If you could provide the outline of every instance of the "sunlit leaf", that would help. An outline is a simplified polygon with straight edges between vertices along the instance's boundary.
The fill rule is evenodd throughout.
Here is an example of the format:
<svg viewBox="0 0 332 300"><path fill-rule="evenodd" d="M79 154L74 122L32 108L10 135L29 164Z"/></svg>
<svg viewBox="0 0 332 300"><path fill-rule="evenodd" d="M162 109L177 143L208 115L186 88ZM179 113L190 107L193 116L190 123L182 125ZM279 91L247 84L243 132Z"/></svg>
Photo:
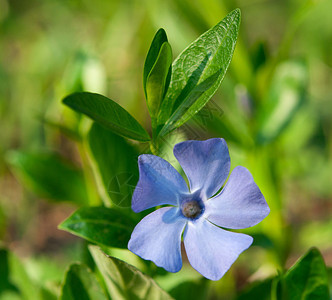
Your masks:
<svg viewBox="0 0 332 300"><path fill-rule="evenodd" d="M146 81L149 74L155 63L160 52L160 50L162 46L165 42L168 42L167 36L165 30L162 28L160 28L155 35L152 42L147 55L144 66L143 73L143 85L145 93L146 93Z"/></svg>
<svg viewBox="0 0 332 300"><path fill-rule="evenodd" d="M146 131L127 111L114 101L102 95L93 93L84 92L82 93L75 93L64 98L63 103L78 112L83 113L102 125L115 133L128 138L140 141L149 141L150 139L149 135Z"/></svg>
<svg viewBox="0 0 332 300"><path fill-rule="evenodd" d="M73 214L59 225L59 229L64 230L83 238L89 241L103 246L121 248L126 248L132 232L136 224L134 221L121 211L115 209L103 207L83 207L74 212Z"/></svg>
<svg viewBox="0 0 332 300"><path fill-rule="evenodd" d="M172 75L170 85L162 105L158 120L161 132L160 134L163 135L180 126L187 121L203 107L210 99L216 91L225 75L234 51L239 29L240 19L240 10L236 9L227 15L222 21L202 35L182 52L173 63L172 68ZM186 100L199 85L200 95L196 95L196 99Z"/></svg>
<svg viewBox="0 0 332 300"><path fill-rule="evenodd" d="M103 277L109 293L112 299L122 300L133 299L155 300L172 299L168 294L159 287L153 279L149 277L133 266L128 264L125 262L110 256L106 256L97 246L89 246L90 251L97 266Z"/></svg>
<svg viewBox="0 0 332 300"><path fill-rule="evenodd" d="M187 114L188 110L207 90L215 84L219 77L220 71L219 71L208 78L193 88L186 97L182 103L173 113L160 132L161 136L165 135L169 132L183 124L183 116ZM193 116L191 115L189 116L188 120Z"/></svg>
<svg viewBox="0 0 332 300"><path fill-rule="evenodd" d="M166 91L168 87L167 84L167 79L169 75L172 61L172 51L170 46L168 42L164 42L161 47L159 54L147 78L146 83L146 94L147 102L150 113L153 118L158 114L160 106L164 97Z"/></svg>
<svg viewBox="0 0 332 300"><path fill-rule="evenodd" d="M62 288L61 295L59 300L107 300L108 298L102 289L95 275L87 267L83 265L78 263L73 263L70 267L65 276L64 282Z"/></svg>
<svg viewBox="0 0 332 300"><path fill-rule="evenodd" d="M84 178L82 171L61 157L57 154L48 152L34 152L29 153L16 151L12 151L8 155L7 159L13 168L15 173L25 186L37 194L48 199L58 201L70 201L79 204L83 204L88 202L88 198Z"/></svg>

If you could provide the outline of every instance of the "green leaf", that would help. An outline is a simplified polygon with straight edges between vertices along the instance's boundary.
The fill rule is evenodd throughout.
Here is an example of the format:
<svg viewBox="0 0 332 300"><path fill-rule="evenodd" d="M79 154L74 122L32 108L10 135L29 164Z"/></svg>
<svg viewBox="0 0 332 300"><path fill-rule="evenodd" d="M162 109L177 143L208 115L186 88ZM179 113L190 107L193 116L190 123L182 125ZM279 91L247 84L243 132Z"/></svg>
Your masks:
<svg viewBox="0 0 332 300"><path fill-rule="evenodd" d="M166 42L161 45L159 54L147 78L146 83L146 97L149 110L152 117L157 116L161 104L168 86L166 86L167 82L168 74L170 74L172 61L172 52L170 44Z"/></svg>
<svg viewBox="0 0 332 300"><path fill-rule="evenodd" d="M133 192L138 180L138 171L137 160L138 154L136 150L121 137L112 133L96 123L94 123L91 128L88 135L88 140L93 157L102 179L103 185L113 205L124 208L131 208L131 199Z"/></svg>
<svg viewBox="0 0 332 300"><path fill-rule="evenodd" d="M83 207L74 212L71 216L61 223L58 227L59 229L64 230L83 238L91 242L103 246L121 248L126 248L132 232L136 224L132 219L119 210L103 207Z"/></svg>
<svg viewBox="0 0 332 300"><path fill-rule="evenodd" d="M185 49L172 64L172 75L170 85L163 101L158 119L158 125L162 128L166 123L167 129L160 129L163 135L180 126L188 120L195 114L209 101L220 85L225 75L234 52L238 34L240 22L240 10L236 9L227 15L222 21L202 35ZM193 101L188 101L187 97L191 95L192 91L204 82L206 83L199 87L201 94ZM207 85L206 80L212 81ZM177 112L180 108L182 115ZM171 125L169 122L172 117ZM172 116L175 112L176 116ZM182 110L181 106L185 107Z"/></svg>
<svg viewBox="0 0 332 300"><path fill-rule="evenodd" d="M308 74L307 67L303 61L289 61L280 64L277 68L267 95L263 102L258 115L258 140L260 143L264 143L272 141L280 135L292 120L294 116L303 103L308 80Z"/></svg>
<svg viewBox="0 0 332 300"><path fill-rule="evenodd" d="M165 124L160 133L161 136L165 135L180 126L185 122L190 119L193 115L187 113L192 105L203 95L205 91L212 87L218 78L221 71L219 71L208 78L193 88L190 92L186 97L180 106L176 109L172 115Z"/></svg>
<svg viewBox="0 0 332 300"><path fill-rule="evenodd" d="M61 157L57 154L48 152L40 152L28 153L16 151L8 152L7 160L12 167L14 172L27 188L31 189L35 193L43 197L56 201L70 201L79 204L83 204L87 203L88 199L84 178L82 171L72 164Z"/></svg>
<svg viewBox="0 0 332 300"><path fill-rule="evenodd" d="M284 276L283 281L284 295L284 299L299 300L309 300L313 299L328 300L329 296L328 279L326 267L323 258L317 248L312 248L290 268Z"/></svg>
<svg viewBox="0 0 332 300"><path fill-rule="evenodd" d="M150 141L150 136L146 131L127 111L114 101L104 96L93 93L84 92L82 93L77 93L70 95L63 99L63 103L65 104L74 110L85 114L100 124L117 134L128 138L140 141Z"/></svg>
<svg viewBox="0 0 332 300"><path fill-rule="evenodd" d="M146 83L148 76L150 73L153 67L154 66L160 52L160 50L162 46L165 42L168 42L167 36L165 30L162 28L160 28L155 35L147 55L144 66L143 73L143 85L146 98L147 98L146 87Z"/></svg>
<svg viewBox="0 0 332 300"><path fill-rule="evenodd" d="M112 299L122 300L133 299L155 300L172 299L168 294L159 287L153 279L149 277L133 266L128 264L125 262L111 256L107 256L95 246L88 246L95 262L105 281L106 286Z"/></svg>
<svg viewBox="0 0 332 300"><path fill-rule="evenodd" d="M89 268L83 265L78 263L73 263L70 267L65 276L64 282L62 288L61 294L59 300L108 300L108 298L102 289L96 277Z"/></svg>

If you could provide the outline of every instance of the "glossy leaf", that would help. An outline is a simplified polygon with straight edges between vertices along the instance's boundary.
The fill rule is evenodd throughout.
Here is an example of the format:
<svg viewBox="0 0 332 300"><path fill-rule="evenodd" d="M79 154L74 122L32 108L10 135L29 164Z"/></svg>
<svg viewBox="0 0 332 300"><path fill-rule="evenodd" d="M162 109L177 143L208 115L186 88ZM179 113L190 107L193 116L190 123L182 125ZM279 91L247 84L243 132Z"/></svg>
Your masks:
<svg viewBox="0 0 332 300"><path fill-rule="evenodd" d="M323 258L317 248L312 248L290 268L284 276L283 281L283 288L285 289L283 295L285 299L298 300L308 300L313 299L328 300L329 296L328 279L326 267Z"/></svg>
<svg viewBox="0 0 332 300"><path fill-rule="evenodd" d="M210 99L216 91L225 75L233 55L238 34L240 22L240 10L236 9L227 15L222 21L202 35L182 52L173 63L172 68L172 75L170 85L162 105L158 119L158 123L161 128L166 125L168 129L160 129L163 135L180 126L187 121L203 107ZM206 82L199 88L201 94L193 101L188 101L187 98L202 82ZM206 83L207 79L213 81L212 77L214 80L211 85ZM182 114L178 113L179 109L182 110Z"/></svg>
<svg viewBox="0 0 332 300"><path fill-rule="evenodd" d="M112 204L118 207L125 208L131 208L131 199L133 192L138 180L138 171L137 160L138 154L134 148L121 137L112 133L96 123L94 123L91 128L88 135L88 139L91 151L101 177L105 190Z"/></svg>
<svg viewBox="0 0 332 300"><path fill-rule="evenodd" d="M161 46L159 54L147 78L146 83L146 94L147 102L150 113L153 118L159 113L159 108L161 104L168 86L167 85L167 80L170 70L172 62L172 52L171 47L167 41Z"/></svg>
<svg viewBox="0 0 332 300"><path fill-rule="evenodd" d="M78 263L73 263L70 267L65 276L64 282L62 288L61 294L59 300L108 300L108 298L101 287L96 277L89 268L83 265Z"/></svg>
<svg viewBox="0 0 332 300"><path fill-rule="evenodd" d="M114 101L102 95L93 93L84 92L82 93L75 93L64 98L63 103L78 112L83 113L110 130L119 135L132 139L140 141L149 141L150 139L149 135L146 131L127 111Z"/></svg>
<svg viewBox="0 0 332 300"><path fill-rule="evenodd" d="M303 102L307 86L308 76L307 66L301 61L290 61L280 64L277 68L268 93L260 109L258 119L258 142L265 143L273 140L279 136L291 121Z"/></svg>
<svg viewBox="0 0 332 300"><path fill-rule="evenodd" d="M122 300L133 299L156 300L173 299L168 294L159 287L153 279L149 277L133 266L128 264L125 262L110 256L106 256L97 246L89 246L90 251L95 262L104 279L108 291L112 299Z"/></svg>
<svg viewBox="0 0 332 300"><path fill-rule="evenodd" d="M132 232L135 226L135 222L122 212L115 209L103 207L83 207L74 212L72 215L59 225L59 229L64 230L83 238L91 242L104 246L120 248L126 248Z"/></svg>
<svg viewBox="0 0 332 300"><path fill-rule="evenodd" d="M15 173L25 186L40 196L56 201L68 201L79 204L84 204L88 202L88 198L84 178L82 171L61 157L57 154L48 152L40 152L28 153L15 151L8 154L8 161L11 165Z"/></svg>
<svg viewBox="0 0 332 300"><path fill-rule="evenodd" d="M160 52L160 50L162 46L165 42L168 42L167 36L165 30L162 28L160 28L155 35L148 52L145 62L143 72L143 84L145 95L146 96L147 96L146 91L146 82L149 74L154 66Z"/></svg>

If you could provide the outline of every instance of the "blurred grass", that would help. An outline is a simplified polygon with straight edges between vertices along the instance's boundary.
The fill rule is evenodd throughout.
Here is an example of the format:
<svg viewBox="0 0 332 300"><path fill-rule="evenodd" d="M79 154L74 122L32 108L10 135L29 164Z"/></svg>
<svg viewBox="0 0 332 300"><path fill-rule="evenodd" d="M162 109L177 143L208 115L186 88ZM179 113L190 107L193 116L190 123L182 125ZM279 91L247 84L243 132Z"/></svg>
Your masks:
<svg viewBox="0 0 332 300"><path fill-rule="evenodd" d="M150 122L143 95L142 76L144 60L154 33L162 26L166 31L175 57L196 37L223 18L226 13L238 6L242 12L242 22L238 44L228 73L220 89L213 100L224 111L221 116L205 118L203 133L197 129L197 123L190 123L197 137L204 138L211 136L228 137L233 167L239 164L249 167L272 209L271 215L260 225L251 231L262 233L274 243L276 249L263 251L254 248L245 257L254 257L259 250L257 261L237 271L237 283L250 275L272 265L281 268L314 245L321 249L328 265L332 266L332 254L330 217L332 210L332 133L331 129L332 101L332 22L330 17L332 2L328 0L304 1L297 0L285 1L203 0L137 1L68 1L36 0L30 1L0 0L0 227L0 239L14 251L26 257L35 257L44 253L52 257L61 257L68 262L72 256L63 257L61 247L52 248L49 244L52 236L59 245L71 245L67 234L57 232L56 225L75 208L66 204L50 205L41 197L31 193L29 186L24 186L14 178L4 155L12 150L29 151L52 150L73 161L77 165L86 167L87 161L78 157L84 150L69 138L60 126L50 126L39 119L45 119L80 132L84 131L85 124L78 126L77 116L62 106L60 100L71 92L84 90L101 93L118 102L130 112L147 128ZM305 86L303 103L292 112L281 133L266 144L260 144L256 138L261 126L257 119L260 113L269 120L266 104L271 83L280 65L300 59L305 62L308 80ZM43 219L45 204L56 216L46 231L32 220ZM230 295L236 287L234 281L227 278L230 288ZM46 239L37 242L40 231ZM278 119L287 113L281 110ZM194 137L189 131L187 138Z"/></svg>

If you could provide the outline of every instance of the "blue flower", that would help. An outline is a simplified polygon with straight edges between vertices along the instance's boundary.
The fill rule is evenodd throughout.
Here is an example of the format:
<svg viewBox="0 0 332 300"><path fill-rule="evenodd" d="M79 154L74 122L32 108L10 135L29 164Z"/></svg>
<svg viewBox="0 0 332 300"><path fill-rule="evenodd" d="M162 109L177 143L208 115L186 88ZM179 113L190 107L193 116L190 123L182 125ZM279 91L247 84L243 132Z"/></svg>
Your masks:
<svg viewBox="0 0 332 300"><path fill-rule="evenodd" d="M241 229L253 226L261 221L268 215L270 210L259 188L255 183L251 174L246 168L239 166L233 170L224 188L219 192L229 174L230 168L230 159L227 145L224 139L215 138L204 141L185 141L174 146L174 154L188 178L190 190L183 178L168 162L157 156L146 154L141 155L138 160L140 177L132 198L132 208L136 213L152 207L168 204L172 206L160 208L143 218L135 228L128 244L128 249L144 259L153 261L156 265L162 267L170 272L177 272L182 268L181 245L182 232L187 257L192 267L208 279L219 280L231 266L240 254L252 244L253 238L245 234L237 233L225 230L219 227L234 229Z"/></svg>

